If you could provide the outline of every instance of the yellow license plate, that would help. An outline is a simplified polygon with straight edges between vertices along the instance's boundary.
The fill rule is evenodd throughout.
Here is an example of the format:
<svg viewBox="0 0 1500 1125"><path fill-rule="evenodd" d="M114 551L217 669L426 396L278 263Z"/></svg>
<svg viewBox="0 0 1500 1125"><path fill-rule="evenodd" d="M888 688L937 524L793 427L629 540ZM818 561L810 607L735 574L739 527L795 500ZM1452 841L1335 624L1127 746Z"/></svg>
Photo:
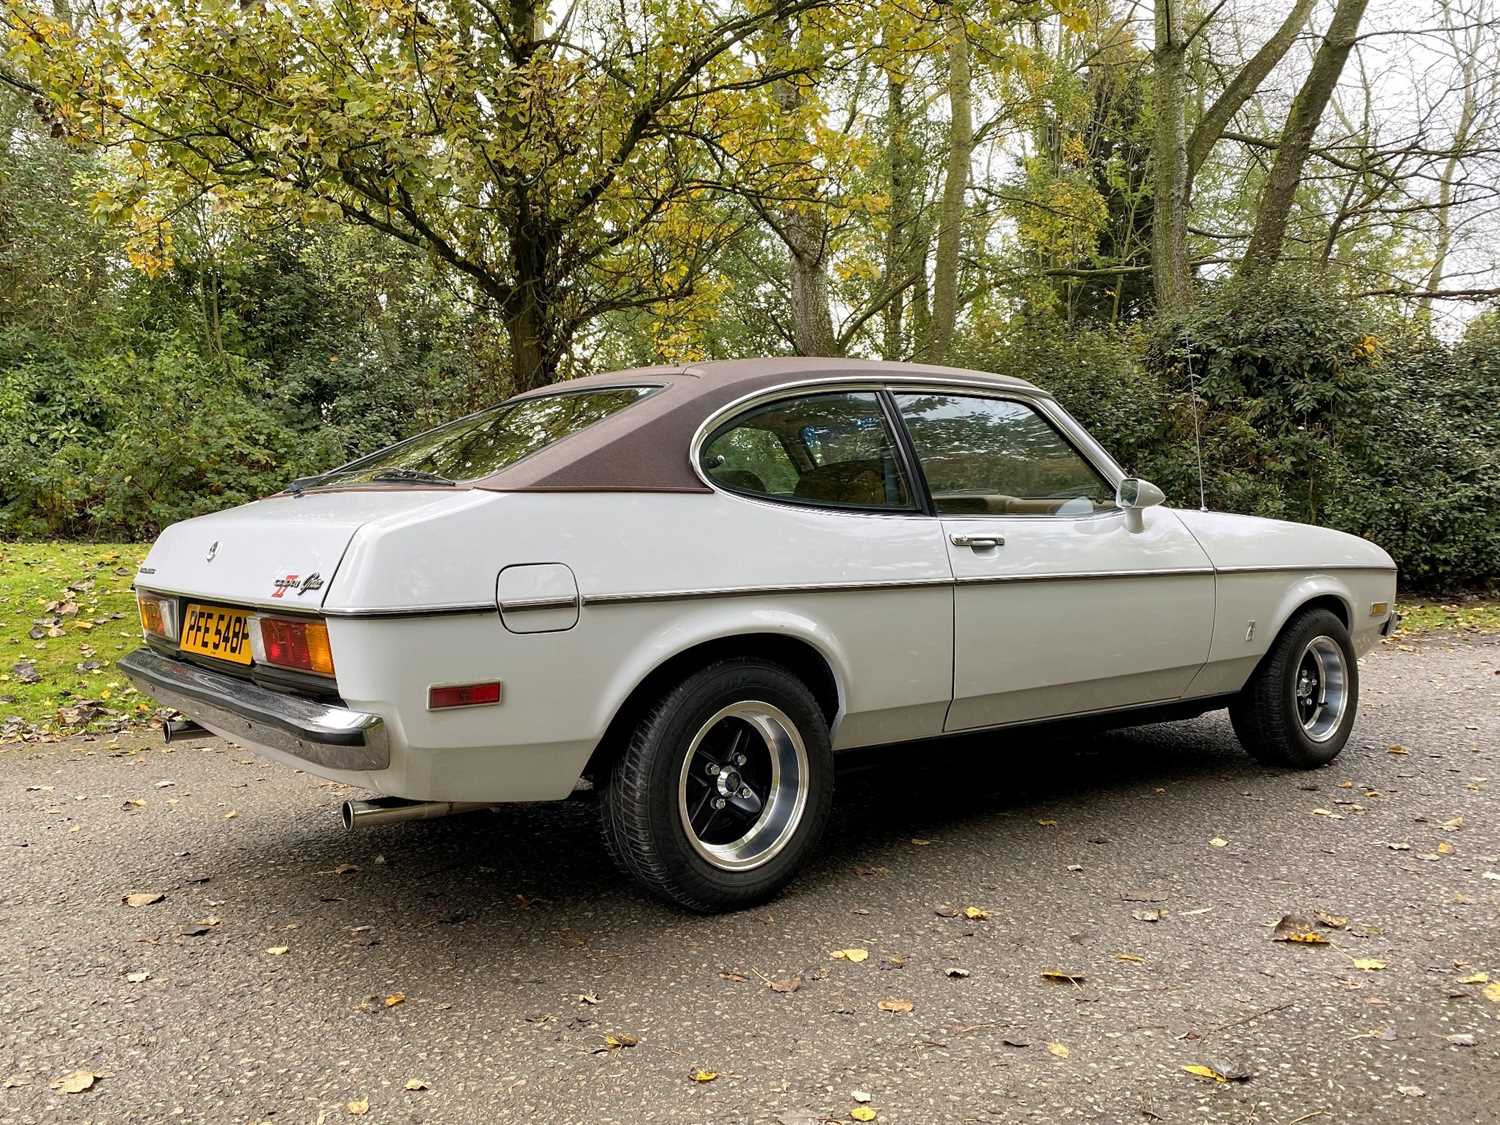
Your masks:
<svg viewBox="0 0 1500 1125"><path fill-rule="evenodd" d="M190 604L187 609L179 644L182 651L247 665L253 662L250 640L250 616L246 611Z"/></svg>

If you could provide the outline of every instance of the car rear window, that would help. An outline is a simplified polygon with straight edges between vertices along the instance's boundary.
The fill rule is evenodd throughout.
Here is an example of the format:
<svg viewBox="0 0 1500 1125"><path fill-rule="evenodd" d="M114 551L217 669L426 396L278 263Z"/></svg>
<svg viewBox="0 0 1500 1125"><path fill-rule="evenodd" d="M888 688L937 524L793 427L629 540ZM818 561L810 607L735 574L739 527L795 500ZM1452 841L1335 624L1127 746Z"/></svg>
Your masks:
<svg viewBox="0 0 1500 1125"><path fill-rule="evenodd" d="M325 474L297 482L302 488L355 484L383 480L443 483L475 480L490 475L637 402L658 388L649 386L627 386L563 392L513 401L460 419L378 451Z"/></svg>

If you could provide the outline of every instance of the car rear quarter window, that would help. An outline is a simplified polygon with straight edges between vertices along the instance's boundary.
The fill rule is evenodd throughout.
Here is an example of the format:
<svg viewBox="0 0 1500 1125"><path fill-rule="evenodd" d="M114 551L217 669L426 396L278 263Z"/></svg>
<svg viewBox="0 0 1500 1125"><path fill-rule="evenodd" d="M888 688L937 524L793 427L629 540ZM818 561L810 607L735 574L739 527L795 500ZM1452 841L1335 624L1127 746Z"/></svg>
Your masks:
<svg viewBox="0 0 1500 1125"><path fill-rule="evenodd" d="M701 464L709 479L731 491L789 502L843 508L913 510L916 506L876 393L870 392L826 392L785 399L755 407L715 430L702 445Z"/></svg>

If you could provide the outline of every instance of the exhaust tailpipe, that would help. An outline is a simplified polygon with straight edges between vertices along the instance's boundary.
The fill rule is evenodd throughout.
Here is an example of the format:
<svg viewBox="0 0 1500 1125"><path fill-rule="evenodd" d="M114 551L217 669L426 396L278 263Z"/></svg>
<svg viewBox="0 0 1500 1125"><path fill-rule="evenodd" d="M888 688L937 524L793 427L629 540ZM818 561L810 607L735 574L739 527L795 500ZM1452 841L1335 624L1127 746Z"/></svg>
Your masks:
<svg viewBox="0 0 1500 1125"><path fill-rule="evenodd" d="M189 720L170 720L163 723L163 737L165 743L193 741L213 738L217 736L196 722Z"/></svg>
<svg viewBox="0 0 1500 1125"><path fill-rule="evenodd" d="M341 816L344 827L348 831L401 821L437 818L495 808L489 803L414 801L392 797L380 797L370 800L346 800L341 807Z"/></svg>

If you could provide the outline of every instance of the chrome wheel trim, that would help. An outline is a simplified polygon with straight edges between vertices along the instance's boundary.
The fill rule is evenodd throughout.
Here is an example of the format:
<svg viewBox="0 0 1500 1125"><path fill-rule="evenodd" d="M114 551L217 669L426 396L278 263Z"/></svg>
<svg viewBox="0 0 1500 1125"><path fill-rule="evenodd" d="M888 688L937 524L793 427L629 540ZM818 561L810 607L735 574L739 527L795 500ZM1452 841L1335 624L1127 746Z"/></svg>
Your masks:
<svg viewBox="0 0 1500 1125"><path fill-rule="evenodd" d="M1336 641L1324 634L1311 639L1303 649L1297 663L1292 686L1294 709L1305 736L1312 741L1320 743L1330 740L1340 728L1347 706L1349 694L1349 675L1344 651Z"/></svg>
<svg viewBox="0 0 1500 1125"><path fill-rule="evenodd" d="M792 840L805 812L810 782L808 757L804 741L795 724L782 710L762 701L741 701L720 709L700 726L689 746L679 774L677 807L681 826L693 851L714 867L727 871L747 871L768 863ZM708 773L708 766L720 764L704 751L704 741L724 723L736 724L745 736L739 741L745 755L764 754L767 777L763 792L753 793L761 806L748 827L734 839L722 842L707 842L694 827L694 818L704 794L689 792L695 781L694 770L713 780L705 792L710 803L718 795L744 815L746 798L738 801L725 788L721 772ZM743 781L735 770L734 793L743 792ZM710 824L699 821L705 833Z"/></svg>

